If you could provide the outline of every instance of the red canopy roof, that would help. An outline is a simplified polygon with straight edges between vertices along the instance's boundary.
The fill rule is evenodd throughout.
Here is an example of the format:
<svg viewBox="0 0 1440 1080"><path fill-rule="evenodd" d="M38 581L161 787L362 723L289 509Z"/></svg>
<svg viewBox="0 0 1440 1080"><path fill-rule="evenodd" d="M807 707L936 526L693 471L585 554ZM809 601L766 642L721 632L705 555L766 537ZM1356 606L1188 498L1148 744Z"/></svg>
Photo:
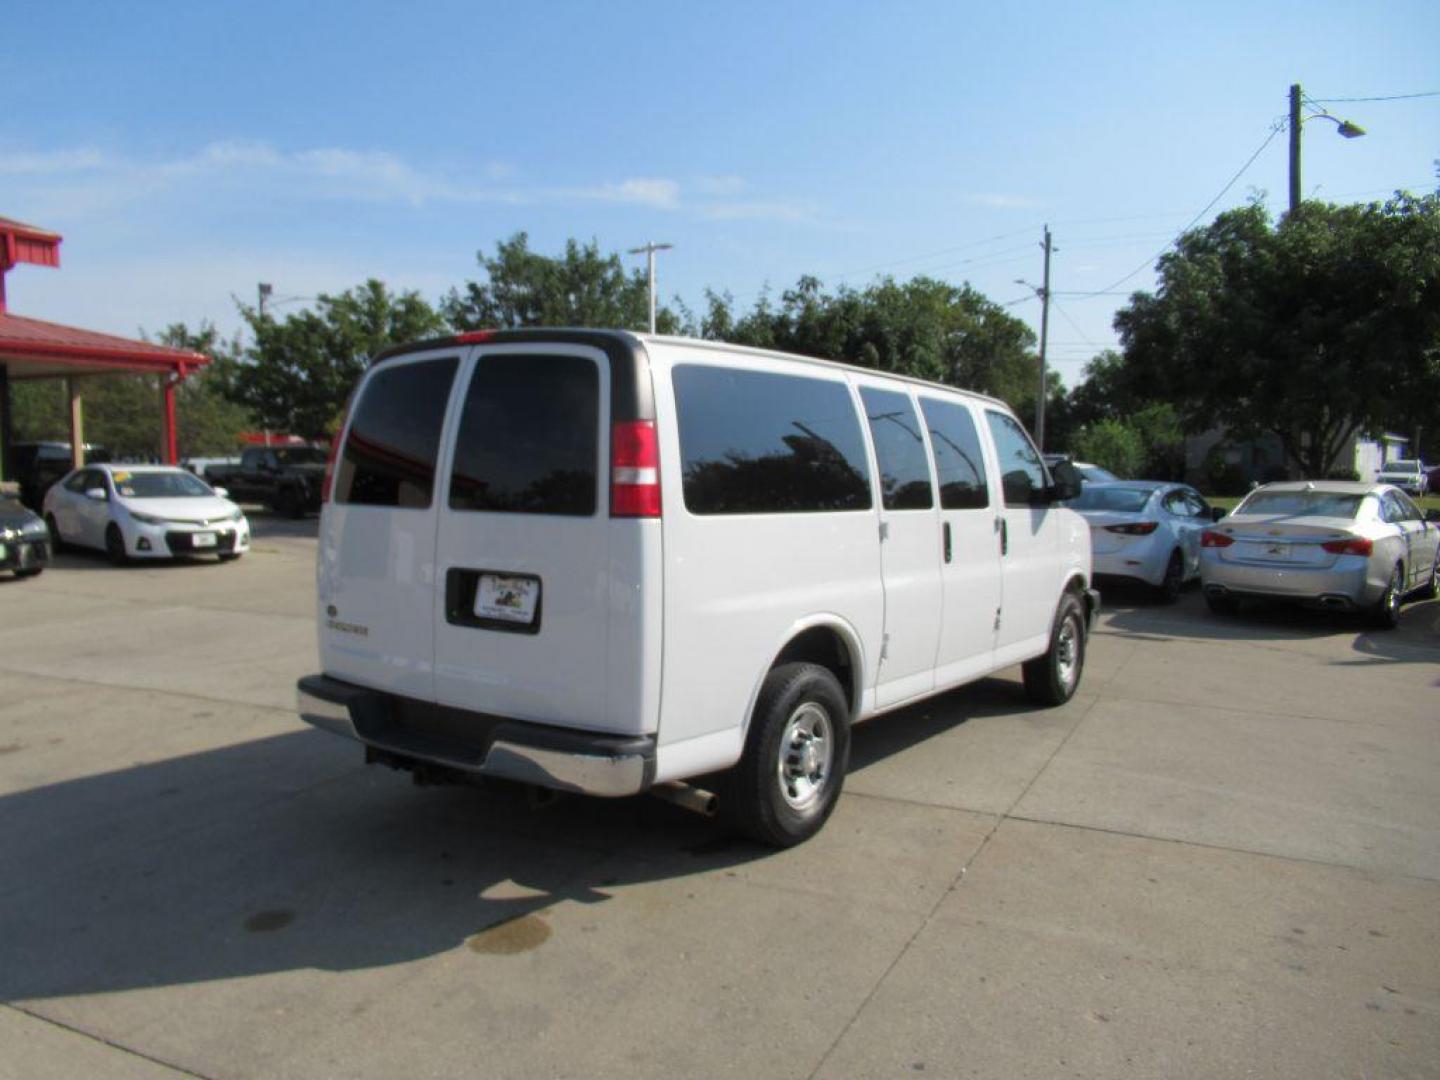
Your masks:
<svg viewBox="0 0 1440 1080"><path fill-rule="evenodd" d="M96 372L150 372L173 371L182 376L209 363L208 357L196 352L143 342L0 312L0 361L11 365L12 377L32 377L74 374L86 368Z"/></svg>

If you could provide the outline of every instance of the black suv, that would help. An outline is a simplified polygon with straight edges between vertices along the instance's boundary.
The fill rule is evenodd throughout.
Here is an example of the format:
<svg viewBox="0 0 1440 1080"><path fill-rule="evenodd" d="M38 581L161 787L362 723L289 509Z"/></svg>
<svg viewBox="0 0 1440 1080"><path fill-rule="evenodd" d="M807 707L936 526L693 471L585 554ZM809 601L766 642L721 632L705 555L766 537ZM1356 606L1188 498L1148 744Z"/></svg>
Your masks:
<svg viewBox="0 0 1440 1080"><path fill-rule="evenodd" d="M72 469L71 446L68 442L35 441L12 443L10 447L13 478L19 482L21 502L35 510L40 510L45 491ZM105 447L93 444L83 444L86 464L106 463L112 460L111 452Z"/></svg>

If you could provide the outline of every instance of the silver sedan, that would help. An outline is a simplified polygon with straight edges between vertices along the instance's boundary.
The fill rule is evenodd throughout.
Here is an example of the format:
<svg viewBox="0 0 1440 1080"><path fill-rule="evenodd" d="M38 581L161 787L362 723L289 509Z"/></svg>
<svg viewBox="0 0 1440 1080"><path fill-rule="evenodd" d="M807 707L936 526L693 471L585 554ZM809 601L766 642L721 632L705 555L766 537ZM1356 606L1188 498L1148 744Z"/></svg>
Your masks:
<svg viewBox="0 0 1440 1080"><path fill-rule="evenodd" d="M1440 596L1440 512L1423 513L1405 493L1390 485L1341 482L1291 482L1266 485L1253 491L1233 512L1202 535L1200 568L1203 592L1211 611L1233 614L1244 597L1283 600L1324 608L1367 613L1378 627L1396 626L1402 601L1422 591L1427 598Z"/></svg>
<svg viewBox="0 0 1440 1080"><path fill-rule="evenodd" d="M1085 482L1081 495L1067 505L1085 518L1091 529L1093 573L1098 576L1139 580L1154 588L1162 601L1171 602L1177 599L1185 583L1198 576L1201 534L1219 516L1194 489L1186 485L1154 481Z"/></svg>

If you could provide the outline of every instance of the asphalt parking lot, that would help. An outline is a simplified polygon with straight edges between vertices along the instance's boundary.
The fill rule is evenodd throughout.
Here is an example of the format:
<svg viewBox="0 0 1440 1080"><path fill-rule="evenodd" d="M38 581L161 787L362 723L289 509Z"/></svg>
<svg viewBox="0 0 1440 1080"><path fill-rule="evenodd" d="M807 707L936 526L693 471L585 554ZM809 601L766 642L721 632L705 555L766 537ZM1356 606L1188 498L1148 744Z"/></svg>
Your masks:
<svg viewBox="0 0 1440 1080"><path fill-rule="evenodd" d="M1191 592L1173 609L1110 593L1078 698L1059 710L1031 711L1012 671L858 729L851 774L835 817L815 841L780 854L728 839L711 823L656 800L567 800L536 810L507 794L412 786L404 775L362 766L358 747L300 725L293 713L294 678L316 669L311 597L316 524L257 520L254 553L236 563L111 568L102 559L68 555L35 581L0 580L0 1037L0 1077L236 1077L1359 1077L1440 1077L1440 602L1407 607L1399 631L1373 634L1351 619L1278 610L1219 619Z"/></svg>

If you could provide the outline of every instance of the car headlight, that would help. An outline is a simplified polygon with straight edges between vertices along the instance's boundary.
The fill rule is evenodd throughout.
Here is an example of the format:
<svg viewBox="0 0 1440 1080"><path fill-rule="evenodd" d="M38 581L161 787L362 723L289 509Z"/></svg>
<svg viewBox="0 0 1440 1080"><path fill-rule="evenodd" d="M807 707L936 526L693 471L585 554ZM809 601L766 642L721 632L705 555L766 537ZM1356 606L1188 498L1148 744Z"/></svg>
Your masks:
<svg viewBox="0 0 1440 1080"><path fill-rule="evenodd" d="M134 520L141 523L154 526L162 526L168 523L166 519L134 511L130 511L130 517Z"/></svg>
<svg viewBox="0 0 1440 1080"><path fill-rule="evenodd" d="M234 510L227 515L226 520L237 522L244 521L244 513L238 506Z"/></svg>

